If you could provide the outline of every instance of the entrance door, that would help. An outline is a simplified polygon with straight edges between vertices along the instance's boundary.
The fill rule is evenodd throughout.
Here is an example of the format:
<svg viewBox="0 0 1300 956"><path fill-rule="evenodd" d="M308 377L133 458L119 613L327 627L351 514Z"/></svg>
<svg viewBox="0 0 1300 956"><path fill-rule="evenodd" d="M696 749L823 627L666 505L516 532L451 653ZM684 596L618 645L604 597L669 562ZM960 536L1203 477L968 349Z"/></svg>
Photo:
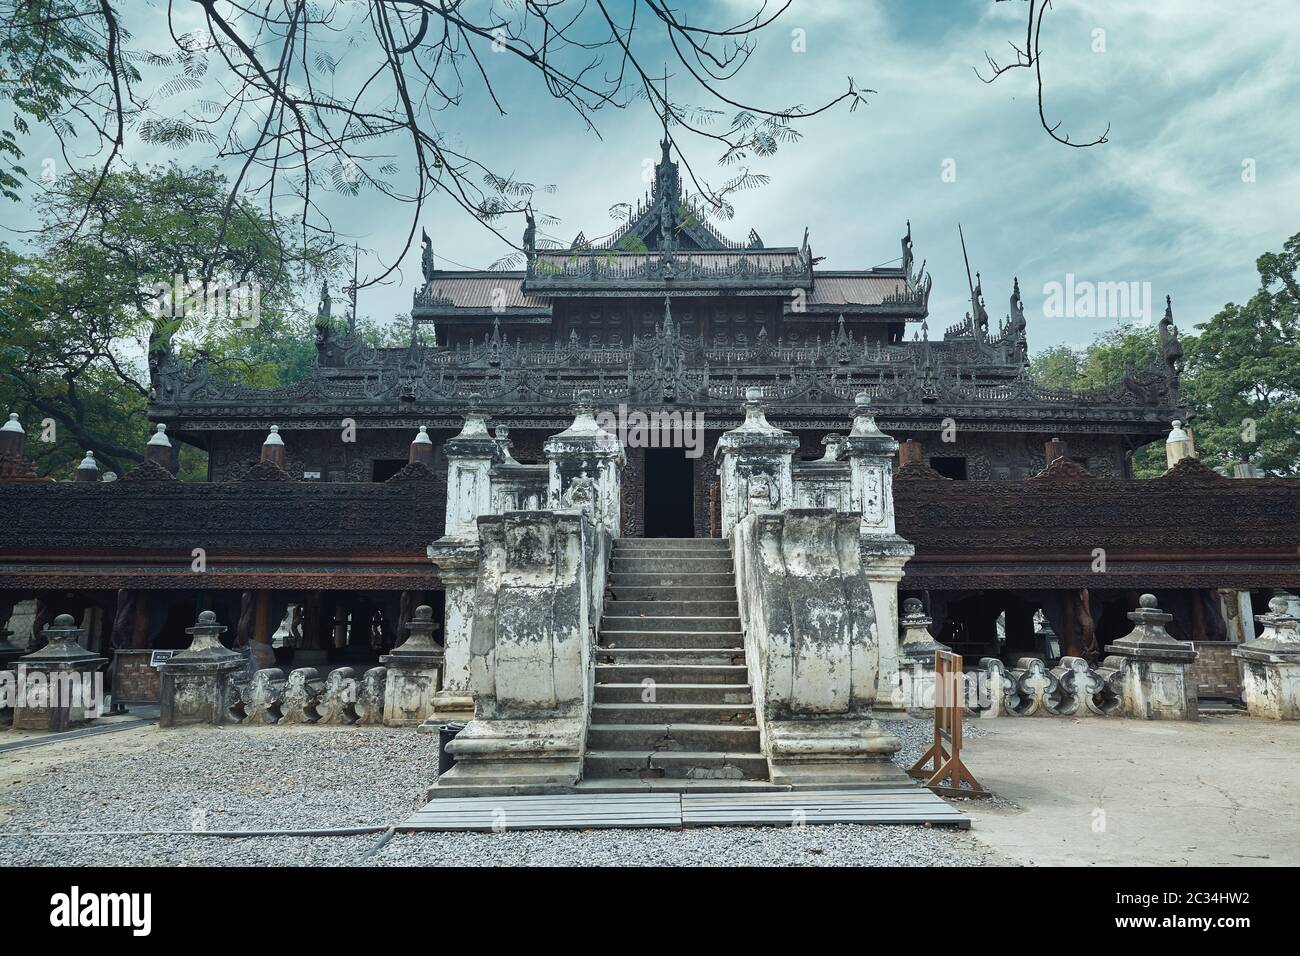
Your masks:
<svg viewBox="0 0 1300 956"><path fill-rule="evenodd" d="M685 538L694 536L694 488L693 461L687 457L685 448L647 448L645 452L645 537Z"/></svg>

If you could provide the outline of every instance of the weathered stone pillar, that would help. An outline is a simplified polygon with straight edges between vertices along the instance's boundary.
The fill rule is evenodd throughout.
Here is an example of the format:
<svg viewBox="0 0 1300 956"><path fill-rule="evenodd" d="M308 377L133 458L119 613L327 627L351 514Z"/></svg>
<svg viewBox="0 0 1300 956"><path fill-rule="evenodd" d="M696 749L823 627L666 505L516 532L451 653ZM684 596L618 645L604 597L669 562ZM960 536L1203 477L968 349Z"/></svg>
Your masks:
<svg viewBox="0 0 1300 956"><path fill-rule="evenodd" d="M1193 438L1189 431L1185 430L1181 421L1175 419L1172 423L1172 429L1166 441L1167 468L1172 468L1180 461L1189 457L1193 458L1197 457Z"/></svg>
<svg viewBox="0 0 1300 956"><path fill-rule="evenodd" d="M9 413L7 421L0 428L0 481L23 481L38 480L33 467L24 460L25 432L16 413Z"/></svg>
<svg viewBox="0 0 1300 956"><path fill-rule="evenodd" d="M479 558L477 517L492 511L491 468L500 455L499 445L488 433L485 414L472 407L465 417L462 431L443 445L448 462L447 496L443 537L429 546L428 557L437 566L445 592L443 639L445 654L441 688L437 693L429 725L421 729L436 730L436 724L450 718L467 719L473 715L473 700L469 690L469 649L474 587ZM420 454L412 444L412 456Z"/></svg>
<svg viewBox="0 0 1300 956"><path fill-rule="evenodd" d="M582 390L573 408L574 421L566 430L546 439L542 447L549 466L548 479L548 509L568 508L568 494L571 483L585 475L593 482L595 496L595 513L592 521L616 537L621 531L621 475L625 460L624 450L618 438L602 429L597 422L590 391Z"/></svg>
<svg viewBox="0 0 1300 956"><path fill-rule="evenodd" d="M433 714L435 695L440 685L439 679L444 663L444 649L433 642L432 636L439 626L432 619L432 607L421 604L407 627L408 639L379 661L386 669L386 679L384 705L384 725L389 726L410 726L419 725Z"/></svg>
<svg viewBox="0 0 1300 956"><path fill-rule="evenodd" d="M1165 626L1173 617L1158 608L1154 594L1142 594L1138 609L1126 615L1136 625L1131 633L1105 648L1108 656L1102 666L1122 671L1122 696L1120 709L1123 716L1141 719L1195 720L1198 716L1197 689L1189 671L1198 654L1191 643L1176 640L1167 633Z"/></svg>
<svg viewBox="0 0 1300 956"><path fill-rule="evenodd" d="M748 388L743 409L746 420L739 426L722 434L715 450L715 458L720 464L722 510L722 536L729 537L736 524L751 513L782 510L794 506L792 460L799 447L799 439L791 433L767 422L760 388Z"/></svg>
<svg viewBox="0 0 1300 956"><path fill-rule="evenodd" d="M447 497L443 540L452 539L473 542L478 539L477 516L491 513L490 469L500 454L497 443L488 432L486 414L472 407L465 415L462 431L443 445L444 455L448 460Z"/></svg>
<svg viewBox="0 0 1300 956"><path fill-rule="evenodd" d="M892 460L899 447L897 442L877 427L867 393L860 393L855 400L852 429L842 445L850 462L850 508L861 513L860 538L863 571L871 589L880 646L880 691L876 706L877 712L905 710L899 672L898 585L902 578L904 566L914 553L914 547L896 533L892 478Z"/></svg>
<svg viewBox="0 0 1300 956"><path fill-rule="evenodd" d="M1269 613L1258 617L1265 627L1261 636L1233 649L1233 653L1242 663L1243 699L1250 716L1281 720L1300 720L1300 611L1295 607L1296 597L1280 592L1270 599Z"/></svg>
<svg viewBox="0 0 1300 956"><path fill-rule="evenodd" d="M108 660L86 650L81 644L84 634L71 615L63 614L56 617L52 625L41 629L46 643L43 648L16 661L18 695L14 712L13 727L17 729L58 732L98 715L103 705L102 678L96 673Z"/></svg>
<svg viewBox="0 0 1300 956"><path fill-rule="evenodd" d="M780 512L751 514L736 525L733 544L746 655L773 784L806 787L902 780L902 773L889 759L901 747L898 738L882 730L873 718L873 706L877 701L879 646L873 600L861 566L858 515L826 509L791 509Z"/></svg>
<svg viewBox="0 0 1300 956"><path fill-rule="evenodd" d="M232 680L235 672L245 667L242 655L223 646L219 637L228 627L217 623L215 612L208 610L200 613L195 625L185 630L192 637L190 646L160 665L161 685L159 725L164 727L197 724L219 725L227 720L234 690Z"/></svg>
<svg viewBox="0 0 1300 956"><path fill-rule="evenodd" d="M581 776L592 682L588 579L596 536L601 534L580 511L516 511L479 519L482 558L474 604L471 677L476 706L475 717L449 746L457 761L453 768L437 780L434 796L482 791L534 792L570 788Z"/></svg>

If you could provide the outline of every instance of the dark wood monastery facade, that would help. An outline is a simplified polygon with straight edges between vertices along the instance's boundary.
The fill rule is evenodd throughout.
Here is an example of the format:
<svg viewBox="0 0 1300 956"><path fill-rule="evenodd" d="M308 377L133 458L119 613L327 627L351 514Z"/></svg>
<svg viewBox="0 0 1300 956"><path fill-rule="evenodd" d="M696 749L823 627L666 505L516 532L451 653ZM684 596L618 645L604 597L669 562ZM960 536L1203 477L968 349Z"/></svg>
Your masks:
<svg viewBox="0 0 1300 956"><path fill-rule="evenodd" d="M22 480L21 461L0 468L0 584L7 606L36 597L38 624L58 612L98 608L103 647L183 646L197 607L214 607L236 641L266 643L289 605L302 609L282 655L366 656L390 645L417 602L437 602L441 582L423 550L442 533L447 463L439 451L472 405L486 412L518 462L540 462L542 440L570 425L575 398L585 389L607 413L671 416L700 428L700 449L629 447L622 483L624 536L708 536L720 533L719 483L712 451L721 433L739 424L745 390L760 387L771 422L799 436L802 460L820 458L827 433L847 431L855 395L868 393L881 429L903 442L914 461L895 476L899 533L917 546L900 588L927 601L937 635L969 653L1098 653L1142 590L1157 591L1184 636L1217 642L1231 637L1242 591L1262 611L1270 588L1299 584L1300 482L1225 479L1195 462L1151 482L1131 480L1131 452L1169 434L1171 420L1189 418L1177 392L1182 352L1169 310L1160 324L1161 361L1087 394L1043 388L1026 376L1028 329L1017 283L1002 321L990 317L979 281L965 317L932 334L927 313L931 279L913 260L910 226L896 268L820 270L806 232L798 245L770 247L753 231L743 243L724 238L685 194L665 140L650 194L613 237L542 249L529 222L522 272L438 271L426 239L422 286L414 292L410 347L373 349L322 300L315 367L303 381L268 390L224 383L198 365L160 356L150 418L167 426L168 437L208 451L209 483L180 483L154 460L118 482L55 484ZM410 441L422 425L434 441L433 465L408 465ZM286 443L283 469L258 462L272 424ZM1090 570L1094 548L1106 549L1112 564L1102 575ZM430 327L437 345L421 344L415 332ZM1052 469L1045 446L1065 453ZM194 571L194 549L203 549L204 570Z"/></svg>

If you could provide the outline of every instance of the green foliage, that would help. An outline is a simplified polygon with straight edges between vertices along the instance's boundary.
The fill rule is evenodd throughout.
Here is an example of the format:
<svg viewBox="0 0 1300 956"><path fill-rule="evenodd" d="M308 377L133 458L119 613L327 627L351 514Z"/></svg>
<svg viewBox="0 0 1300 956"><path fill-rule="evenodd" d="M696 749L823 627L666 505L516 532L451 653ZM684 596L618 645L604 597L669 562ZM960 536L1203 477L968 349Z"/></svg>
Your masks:
<svg viewBox="0 0 1300 956"><path fill-rule="evenodd" d="M1256 261L1261 287L1244 305L1229 303L1208 322L1197 326L1200 335L1185 338L1186 361L1191 372L1184 393L1199 414L1195 435L1200 456L1226 462L1248 460L1271 475L1300 475L1300 232L1286 241L1281 252L1264 254Z"/></svg>
<svg viewBox="0 0 1300 956"><path fill-rule="evenodd" d="M1244 306L1230 302L1209 321L1194 326L1198 334L1183 335L1185 367L1181 382L1181 398L1194 411L1193 430L1199 456L1214 467L1249 461L1273 476L1300 476L1300 237L1299 233L1285 242L1281 252L1264 254L1256 261L1261 287ZM1154 330L1126 324L1106 333L1082 350L1060 345L1043 351L1030 362L1030 375L1046 386L1084 390L1117 381L1127 371L1152 366L1158 361L1158 341ZM1154 443L1134 452L1134 472L1139 478L1157 475L1165 469L1163 445Z"/></svg>
<svg viewBox="0 0 1300 956"><path fill-rule="evenodd" d="M30 452L41 473L68 476L85 449L93 449L105 468L121 473L140 460L148 429L145 414L150 389L156 385L156 358L169 349L185 358L205 357L214 376L260 386L276 385L306 373L313 355L311 321L295 300L310 278L339 265L334 250L322 244L298 248L285 239L294 224L272 220L250 205L237 200L227 213L228 184L215 172L175 167L132 168L110 175L91 201L93 176L67 175L40 205L43 228L29 257L0 247L0 404L19 412L28 428ZM52 418L59 441L49 444L33 440L32 423ZM226 291L236 287L250 293L243 311L232 310ZM88 203L90 212L85 227L68 239ZM201 475L205 468L197 462L189 471Z"/></svg>

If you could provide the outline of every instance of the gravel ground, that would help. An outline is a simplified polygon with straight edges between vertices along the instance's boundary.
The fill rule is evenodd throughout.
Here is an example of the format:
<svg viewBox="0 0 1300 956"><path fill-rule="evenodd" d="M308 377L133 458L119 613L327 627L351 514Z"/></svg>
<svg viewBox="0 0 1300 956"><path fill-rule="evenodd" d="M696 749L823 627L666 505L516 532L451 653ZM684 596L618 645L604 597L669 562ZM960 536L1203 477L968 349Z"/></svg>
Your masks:
<svg viewBox="0 0 1300 956"><path fill-rule="evenodd" d="M433 865L482 866L505 865L997 865L1006 859L976 841L970 832L907 826L732 827L671 830L511 831L500 833L423 833L396 836L375 855L378 836L239 838L140 835L60 836L66 832L164 830L258 830L390 825L419 807L436 768L436 739L410 731L349 728L242 727L131 731L29 750L31 766L11 770L0 786L0 856L12 865ZM889 721L885 725L905 741L897 762L910 766L930 743L930 724L920 721Z"/></svg>
<svg viewBox="0 0 1300 956"><path fill-rule="evenodd" d="M909 826L861 826L836 824L798 827L737 827L672 830L507 831L500 833L421 833L396 835L373 860L379 865L546 866L960 866L997 865L1007 862L995 851L975 841L970 832Z"/></svg>

